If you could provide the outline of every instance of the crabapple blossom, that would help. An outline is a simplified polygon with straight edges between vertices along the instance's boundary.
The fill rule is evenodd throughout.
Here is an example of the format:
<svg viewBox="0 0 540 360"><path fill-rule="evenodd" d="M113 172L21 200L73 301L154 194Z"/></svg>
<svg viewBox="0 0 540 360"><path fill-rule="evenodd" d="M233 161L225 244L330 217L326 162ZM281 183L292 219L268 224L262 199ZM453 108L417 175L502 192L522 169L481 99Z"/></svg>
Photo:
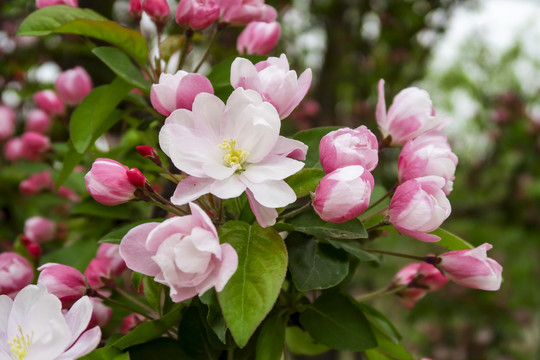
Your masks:
<svg viewBox="0 0 540 360"><path fill-rule="evenodd" d="M94 199L104 205L112 206L123 203L135 198L134 194L136 187L130 180L127 175L128 167L114 160L108 159L100 158L95 160L90 171L85 176L85 182L87 190Z"/></svg>
<svg viewBox="0 0 540 360"><path fill-rule="evenodd" d="M39 216L35 216L30 218L25 221L24 230L24 234L34 243L40 243L47 242L53 240L56 234L56 224L52 220Z"/></svg>
<svg viewBox="0 0 540 360"><path fill-rule="evenodd" d="M22 143L22 156L26 159L32 161L38 161L42 159L44 155L51 147L50 140L48 137L38 132L29 131L24 133L21 137Z"/></svg>
<svg viewBox="0 0 540 360"><path fill-rule="evenodd" d="M170 14L170 9L167 0L144 0L142 4L142 10L147 13L154 23L155 22L158 27L163 27L167 22L169 18Z"/></svg>
<svg viewBox="0 0 540 360"><path fill-rule="evenodd" d="M103 300L99 298L95 297L88 297L91 303L93 308L92 315L88 327L91 328L95 326L104 327L108 323L111 318L113 310L109 307L103 304Z"/></svg>
<svg viewBox="0 0 540 360"><path fill-rule="evenodd" d="M139 22L141 18L142 14L142 5L141 0L130 0L129 7L129 12L136 22Z"/></svg>
<svg viewBox="0 0 540 360"><path fill-rule="evenodd" d="M348 221L355 218L365 211L369 204L374 185L373 175L360 165L352 165L339 168L328 174L322 179L316 189L313 201L313 208L323 220L334 223L340 223Z"/></svg>
<svg viewBox="0 0 540 360"><path fill-rule="evenodd" d="M438 256L440 260L437 266L444 272L446 276L458 284L467 287L491 291L499 290L502 280L502 266L497 262L487 256L487 251L493 247L491 244L485 243L475 249L465 250L460 250L444 253Z"/></svg>
<svg viewBox="0 0 540 360"><path fill-rule="evenodd" d="M216 0L216 1L220 8L220 22L228 23L234 26L242 26L255 21L270 22L274 22L277 16L277 11L272 6L265 4L265 0Z"/></svg>
<svg viewBox="0 0 540 360"><path fill-rule="evenodd" d="M201 92L213 94L214 92L212 85L205 76L180 70L175 75L162 73L157 84L153 84L151 88L151 101L154 108L163 115L168 116L176 109L184 109L191 110L194 99Z"/></svg>
<svg viewBox="0 0 540 360"><path fill-rule="evenodd" d="M32 282L34 274L34 271L32 266L27 259L14 252L4 252L0 254L0 294L7 295L11 297L15 296L17 292Z"/></svg>
<svg viewBox="0 0 540 360"><path fill-rule="evenodd" d="M300 170L305 164L294 159L304 159L307 149L306 145L298 141L285 138L279 135L281 122L276 110L272 105L264 101L256 91L238 88L230 95L226 105L215 95L201 93L195 98L192 111L180 109L174 112L167 119L159 134L159 140L162 150L169 156L176 167L190 175L179 183L171 199L174 204L181 205L194 200L203 195L209 193L223 199L238 197L245 191L259 223L265 227L274 224L277 216L276 208L286 206L296 200L296 195L290 186L285 183L284 179Z"/></svg>
<svg viewBox="0 0 540 360"><path fill-rule="evenodd" d="M86 294L87 288L84 276L81 272L74 268L66 265L53 263L46 263L37 269L41 271L36 284L45 286L48 292L55 295L61 301L63 306L67 308Z"/></svg>
<svg viewBox="0 0 540 360"><path fill-rule="evenodd" d="M65 106L60 98L57 93L52 90L43 90L35 93L33 97L34 101L38 106L41 110L45 111L48 115L53 116L64 114L65 110Z"/></svg>
<svg viewBox="0 0 540 360"><path fill-rule="evenodd" d="M248 54L265 55L272 51L276 44L280 36L280 27L279 23L275 22L268 23L264 22L250 22L239 36L237 40L237 51L241 54Z"/></svg>
<svg viewBox="0 0 540 360"><path fill-rule="evenodd" d="M401 183L416 178L432 175L440 176L446 180L442 190L448 195L452 191L454 175L458 160L457 156L452 152L447 140L446 136L436 131L429 131L407 142L401 151L398 162L398 178Z"/></svg>
<svg viewBox="0 0 540 360"><path fill-rule="evenodd" d="M208 27L219 18L220 12L220 8L214 0L181 0L178 5L175 16L176 22L181 26L195 30L201 30Z"/></svg>
<svg viewBox="0 0 540 360"><path fill-rule="evenodd" d="M15 130L15 123L16 117L15 113L11 107L0 105L0 140L6 139L10 137L14 134Z"/></svg>
<svg viewBox="0 0 540 360"><path fill-rule="evenodd" d="M236 58L231 66L231 84L235 89L240 88L256 90L262 97L264 101L271 103L277 110L281 119L286 118L302 100L307 93L311 85L312 75L311 69L306 69L298 79L296 71L289 69L289 64L286 55L282 54L279 58L275 57L271 57L254 65L249 60L242 58Z"/></svg>
<svg viewBox="0 0 540 360"><path fill-rule="evenodd" d="M35 195L44 190L54 190L54 185L52 179L51 173L49 170L45 170L45 171L38 173L33 174L19 184L19 190L22 194L27 195Z"/></svg>
<svg viewBox="0 0 540 360"><path fill-rule="evenodd" d="M88 284L91 288L96 289L107 285L107 282L114 281L114 278L121 274L126 269L126 265L124 261L120 256L119 251L119 246L114 244L102 243L98 249L98 252L95 258L91 260L84 274Z"/></svg>
<svg viewBox="0 0 540 360"><path fill-rule="evenodd" d="M59 96L65 104L72 105L77 105L92 91L92 81L89 75L84 68L80 66L76 66L75 68L64 71L58 77L55 82L55 87Z"/></svg>
<svg viewBox="0 0 540 360"><path fill-rule="evenodd" d="M36 7L39 9L45 7L56 5L65 5L74 7L78 7L78 0L36 0Z"/></svg>
<svg viewBox="0 0 540 360"><path fill-rule="evenodd" d="M87 296L82 297L68 310L63 312L60 300L55 295L48 293L43 286L28 285L18 293L13 300L4 295L0 295L0 358L5 359L44 360L60 360L77 359L89 353L97 347L101 338L101 329L97 326L87 329L92 315L92 305Z"/></svg>
<svg viewBox="0 0 540 360"><path fill-rule="evenodd" d="M377 137L365 126L363 125L355 129L344 128L333 131L324 136L321 140L319 146L320 161L323 169L327 174L341 167L352 165L361 165L368 171L374 170L378 162L378 146Z"/></svg>
<svg viewBox="0 0 540 360"><path fill-rule="evenodd" d="M435 291L443 287L449 280L433 265L426 263L414 263L408 265L403 268L395 275L394 282L397 285L410 285L407 288L399 292L400 299L407 308L410 309L429 291Z"/></svg>
<svg viewBox="0 0 540 360"><path fill-rule="evenodd" d="M42 133L46 133L49 129L51 125L51 121L50 117L47 113L42 110L38 109L34 109L29 112L26 121L25 128L26 132L31 131Z"/></svg>
<svg viewBox="0 0 540 360"><path fill-rule="evenodd" d="M376 117L378 125L384 140L391 136L391 145L402 145L409 140L414 138L427 131L433 129L441 131L449 124L450 118L442 116L436 116L429 94L424 90L414 87L410 87L403 90L396 95L390 108L386 111L384 88L384 80L380 79L378 86L378 101L376 111Z"/></svg>
<svg viewBox="0 0 540 360"><path fill-rule="evenodd" d="M409 180L398 186L391 200L388 213L389 217L389 221L395 228L399 232L423 241L430 242L439 241L441 237L431 234L426 234L437 229L450 214L451 210L451 206L442 189L446 181L444 178L437 176L427 176L425 177Z"/></svg>
<svg viewBox="0 0 540 360"><path fill-rule="evenodd" d="M154 280L169 287L171 299L175 302L180 302L201 294L214 287L219 293L237 269L238 259L236 252L230 244L220 244L216 229L210 219L198 205L190 202L191 215L170 218L161 223L153 222L142 224L130 230L123 238L120 245L120 255L125 261L128 268L149 276L155 276Z"/></svg>
<svg viewBox="0 0 540 360"><path fill-rule="evenodd" d="M23 158L23 150L24 146L23 143L22 138L18 137L14 137L14 138L9 139L4 146L4 156L7 160L11 162L15 162L22 158Z"/></svg>

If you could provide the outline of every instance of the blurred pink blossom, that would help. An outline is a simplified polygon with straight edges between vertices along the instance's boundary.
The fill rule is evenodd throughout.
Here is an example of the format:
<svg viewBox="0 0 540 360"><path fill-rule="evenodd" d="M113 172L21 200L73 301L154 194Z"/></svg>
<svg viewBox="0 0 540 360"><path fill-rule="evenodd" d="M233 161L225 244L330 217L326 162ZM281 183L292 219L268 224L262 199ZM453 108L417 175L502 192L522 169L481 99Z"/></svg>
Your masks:
<svg viewBox="0 0 540 360"><path fill-rule="evenodd" d="M278 42L280 35L280 24L276 22L265 23L267 22L250 22L239 36L237 40L237 51L241 54L248 54L265 55L271 52Z"/></svg>
<svg viewBox="0 0 540 360"><path fill-rule="evenodd" d="M14 252L4 252L0 254L0 294L9 296L12 298L23 288L32 282L34 274L34 271L32 266L27 259Z"/></svg>
<svg viewBox="0 0 540 360"><path fill-rule="evenodd" d="M175 17L176 22L181 26L195 30L201 30L209 27L212 23L218 19L221 10L214 0L181 0L178 5Z"/></svg>
<svg viewBox="0 0 540 360"><path fill-rule="evenodd" d="M93 86L91 78L84 68L80 66L76 66L75 68L64 71L58 77L55 82L55 86L59 96L65 104L72 105L78 105L91 91Z"/></svg>
<svg viewBox="0 0 540 360"><path fill-rule="evenodd" d="M15 126L16 116L14 111L11 107L0 105L0 141L6 139L14 135L15 130Z"/></svg>

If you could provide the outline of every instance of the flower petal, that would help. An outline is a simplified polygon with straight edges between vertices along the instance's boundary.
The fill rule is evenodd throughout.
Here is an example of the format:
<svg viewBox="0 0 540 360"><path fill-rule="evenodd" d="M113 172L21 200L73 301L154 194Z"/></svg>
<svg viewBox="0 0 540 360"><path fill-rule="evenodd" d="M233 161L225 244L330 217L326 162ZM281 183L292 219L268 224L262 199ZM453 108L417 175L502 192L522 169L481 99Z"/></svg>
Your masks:
<svg viewBox="0 0 540 360"><path fill-rule="evenodd" d="M252 192L248 189L246 189L246 193L251 208L256 218L256 219L260 226L265 227L271 226L276 223L276 219L278 215L276 209L264 206L257 202L254 197Z"/></svg>
<svg viewBox="0 0 540 360"><path fill-rule="evenodd" d="M253 194L255 200L265 207L276 208L285 206L295 201L297 197L291 187L282 180L268 180L261 183L255 183L251 182L245 178L242 178L242 180Z"/></svg>
<svg viewBox="0 0 540 360"><path fill-rule="evenodd" d="M269 180L282 180L296 173L304 167L304 163L290 158L274 155L269 155L263 160L255 164L248 166L242 176L247 178L250 182L259 183Z"/></svg>
<svg viewBox="0 0 540 360"><path fill-rule="evenodd" d="M201 196L206 194L210 192L211 185L216 181L211 178L201 178L193 176L188 176L188 177L179 182L175 191L173 195L170 200L173 204L178 205L182 205L195 200Z"/></svg>
<svg viewBox="0 0 540 360"><path fill-rule="evenodd" d="M133 270L150 276L154 276L160 271L158 266L154 262L149 259L155 254L146 248L146 241L149 233L161 223L152 222L139 225L129 231L124 237L121 242L119 251L121 256L126 263L127 267Z"/></svg>

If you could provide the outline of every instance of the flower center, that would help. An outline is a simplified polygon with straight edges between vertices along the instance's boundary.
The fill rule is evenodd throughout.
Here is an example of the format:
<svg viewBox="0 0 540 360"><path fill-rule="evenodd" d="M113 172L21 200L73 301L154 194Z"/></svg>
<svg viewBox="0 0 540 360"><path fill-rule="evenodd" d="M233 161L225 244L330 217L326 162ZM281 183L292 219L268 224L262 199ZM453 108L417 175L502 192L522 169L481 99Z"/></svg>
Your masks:
<svg viewBox="0 0 540 360"><path fill-rule="evenodd" d="M237 170L238 171L244 170L242 164L248 159L249 153L240 149L236 148L236 139L231 139L229 140L223 140L222 144L218 145L219 148L225 151L223 158L224 162L228 167L232 167L238 165Z"/></svg>
<svg viewBox="0 0 540 360"><path fill-rule="evenodd" d="M33 339L33 331L31 335L23 333L21 326L18 326L19 334L12 339L13 340L8 342L12 355L14 355L14 359L19 360L23 360L26 356L28 352L29 347L32 343Z"/></svg>

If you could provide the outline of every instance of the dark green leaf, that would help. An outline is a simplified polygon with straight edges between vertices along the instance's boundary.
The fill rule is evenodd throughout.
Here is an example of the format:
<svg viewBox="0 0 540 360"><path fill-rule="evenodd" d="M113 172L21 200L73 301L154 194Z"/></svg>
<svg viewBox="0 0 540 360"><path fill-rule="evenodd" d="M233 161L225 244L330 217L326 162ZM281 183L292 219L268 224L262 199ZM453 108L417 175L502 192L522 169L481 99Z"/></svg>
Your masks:
<svg viewBox="0 0 540 360"><path fill-rule="evenodd" d="M81 154L74 149L73 144L70 139L67 144L68 148L65 155L63 163L62 168L56 180L56 188L58 188L66 181L73 171L76 166L80 163L84 156L84 154Z"/></svg>
<svg viewBox="0 0 540 360"><path fill-rule="evenodd" d="M134 271L132 274L132 283L135 289L139 290L141 287L142 282L145 275L142 274Z"/></svg>
<svg viewBox="0 0 540 360"><path fill-rule="evenodd" d="M128 224L114 230L108 233L101 238L98 242L101 243L108 243L119 244L124 236L133 228L139 225L150 222L162 222L165 218L158 218L154 219L147 219Z"/></svg>
<svg viewBox="0 0 540 360"><path fill-rule="evenodd" d="M317 298L315 302L301 313L300 318L301 323L314 339L323 344L335 349L349 351L361 351L377 347L377 342L369 322L363 313L351 299L344 295L337 293L327 293Z"/></svg>
<svg viewBox="0 0 540 360"><path fill-rule="evenodd" d="M203 324L204 319L200 313L198 306L190 306L184 314L178 330L179 338L179 342L186 353L196 359L206 359L210 360L218 358L222 350L220 349L213 348L208 338L208 335Z"/></svg>
<svg viewBox="0 0 540 360"><path fill-rule="evenodd" d="M395 327L385 315L376 309L370 306L361 303L357 303L357 304L363 312L367 319L372 324L373 328L377 330L387 337L396 344L401 340L401 336Z"/></svg>
<svg viewBox="0 0 540 360"><path fill-rule="evenodd" d="M289 253L289 269L296 288L300 291L306 291L316 289L326 289L338 285L347 276L349 269L348 259L345 253L336 249L330 245L320 243L314 239L299 233L292 233L287 237L286 242Z"/></svg>
<svg viewBox="0 0 540 360"><path fill-rule="evenodd" d="M79 360L111 360L122 354L123 353L119 350L115 348L111 347L107 347L103 348L100 348L95 350L84 356L79 358Z"/></svg>
<svg viewBox="0 0 540 360"><path fill-rule="evenodd" d="M293 225L296 231L302 232L308 234L325 238L346 239L368 238L366 229L360 220L355 219L342 223L338 224L326 222L319 217L314 211L310 209L294 217L286 222Z"/></svg>
<svg viewBox="0 0 540 360"><path fill-rule="evenodd" d="M122 51L113 47L99 47L92 50L93 53L101 60L118 76L128 83L142 90L148 94L150 91L150 84L144 77L141 72L141 70L132 63L130 58Z"/></svg>
<svg viewBox="0 0 540 360"><path fill-rule="evenodd" d="M355 240L349 239L328 239L328 242L335 247L339 249L343 249L350 254L365 262L374 262L379 263L379 258L375 255L371 253L364 250L363 245L359 242Z"/></svg>
<svg viewBox="0 0 540 360"><path fill-rule="evenodd" d="M182 349L179 343L171 338L158 338L158 339L129 348L130 360L148 360L152 359L167 360L198 360L200 359L195 359L187 355Z"/></svg>
<svg viewBox="0 0 540 360"><path fill-rule="evenodd" d="M378 345L376 349L366 351L369 360L381 359L402 360L413 360L413 358L404 347L404 346L398 343L395 343L387 337L377 330L375 330L375 334L377 341Z"/></svg>
<svg viewBox="0 0 540 360"><path fill-rule="evenodd" d="M227 87L231 87L230 78L230 74L231 66L233 62L238 56L233 56L225 59L213 66L211 71L208 75L208 78L211 82L215 90L219 88ZM267 58L263 56L253 55L246 56L241 56L249 60L254 64Z"/></svg>
<svg viewBox="0 0 540 360"><path fill-rule="evenodd" d="M310 335L307 331L304 331L298 327L287 327L286 332L286 343L287 347L293 354L304 355L317 355L325 352L331 349L330 348L315 341Z"/></svg>
<svg viewBox="0 0 540 360"><path fill-rule="evenodd" d="M323 136L332 131L339 129L341 127L333 126L328 127L320 127L302 131L294 135L293 138L294 139L301 141L306 144L309 148L308 152L306 156L305 165L306 168L321 168L319 157L319 143Z"/></svg>
<svg viewBox="0 0 540 360"><path fill-rule="evenodd" d="M324 171L320 169L304 168L297 173L291 176L285 180L290 187L294 190L297 197L301 197L306 196L310 194L310 192L314 192L321 179L325 176Z"/></svg>
<svg viewBox="0 0 540 360"><path fill-rule="evenodd" d="M272 308L278 296L285 277L287 266L287 252L284 242L277 232L271 228L261 228L258 224L252 225L238 221L230 221L219 228L219 236L221 241L233 245L238 255L238 269L218 296L219 302L224 316L230 330L236 342L240 347L244 347L258 326Z"/></svg>
<svg viewBox="0 0 540 360"><path fill-rule="evenodd" d="M143 286L145 297L149 304L152 308L157 309L161 306L161 298L163 294L163 285L157 282L151 277L145 276L143 279Z"/></svg>
<svg viewBox="0 0 540 360"><path fill-rule="evenodd" d="M431 234L436 235L441 237L440 241L435 243L435 244L446 248L451 251L460 250L466 250L475 248L471 244L466 241L458 236L446 230L440 228L430 233Z"/></svg>
<svg viewBox="0 0 540 360"><path fill-rule="evenodd" d="M286 325L284 319L280 316L277 315L265 320L262 326L262 328L257 340L255 360L280 360L283 352L285 339L285 329Z"/></svg>
<svg viewBox="0 0 540 360"><path fill-rule="evenodd" d="M126 205L110 206L106 206L101 204L97 202L92 198L88 198L77 204L72 207L70 211L71 215L88 215L105 218L124 219L128 219L130 215L126 210Z"/></svg>
<svg viewBox="0 0 540 360"><path fill-rule="evenodd" d="M226 342L227 325L221 311L215 290L216 289L211 289L199 296L200 301L204 304L208 306L208 311L207 315L206 320L211 328L222 343Z"/></svg>
<svg viewBox="0 0 540 360"><path fill-rule="evenodd" d="M42 264L50 262L59 263L71 266L82 272L85 270L92 258L94 258L97 251L98 245L94 239L86 240L79 240L66 247L63 247L46 254L40 259L40 263Z"/></svg>

